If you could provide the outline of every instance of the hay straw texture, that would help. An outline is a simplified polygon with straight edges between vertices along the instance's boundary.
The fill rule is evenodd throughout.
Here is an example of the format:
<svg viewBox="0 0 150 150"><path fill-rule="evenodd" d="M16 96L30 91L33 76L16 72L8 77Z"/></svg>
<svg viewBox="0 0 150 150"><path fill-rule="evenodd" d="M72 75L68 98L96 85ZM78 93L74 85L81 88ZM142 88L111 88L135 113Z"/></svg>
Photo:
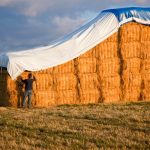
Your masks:
<svg viewBox="0 0 150 150"><path fill-rule="evenodd" d="M81 56L64 64L48 69L36 72L33 73L37 80L33 86L32 105L36 107L46 107L54 105L67 104L83 104L104 102L104 103L129 101L150 100L150 27L136 23L132 22L133 23L128 23L122 26L119 31ZM24 85L17 80L15 81L11 80L6 71L3 70L3 73L0 74L0 105L15 106L21 106L21 101L24 90ZM27 78L28 72L25 72L21 75L24 79Z"/></svg>

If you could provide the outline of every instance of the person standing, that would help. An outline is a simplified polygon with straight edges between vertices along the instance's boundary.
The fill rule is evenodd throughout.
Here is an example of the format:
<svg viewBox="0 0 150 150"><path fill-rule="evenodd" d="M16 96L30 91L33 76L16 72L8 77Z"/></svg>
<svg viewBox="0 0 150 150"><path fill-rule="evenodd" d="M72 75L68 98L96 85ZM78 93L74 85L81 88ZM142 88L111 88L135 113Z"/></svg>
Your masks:
<svg viewBox="0 0 150 150"><path fill-rule="evenodd" d="M31 108L31 100L32 94L33 82L37 80L36 79L33 75L32 77L32 73L29 73L28 75L28 79L23 80L21 77L21 81L25 84L25 91L23 97L23 104L22 102L23 108L25 108L26 100L27 96L28 98L28 108Z"/></svg>

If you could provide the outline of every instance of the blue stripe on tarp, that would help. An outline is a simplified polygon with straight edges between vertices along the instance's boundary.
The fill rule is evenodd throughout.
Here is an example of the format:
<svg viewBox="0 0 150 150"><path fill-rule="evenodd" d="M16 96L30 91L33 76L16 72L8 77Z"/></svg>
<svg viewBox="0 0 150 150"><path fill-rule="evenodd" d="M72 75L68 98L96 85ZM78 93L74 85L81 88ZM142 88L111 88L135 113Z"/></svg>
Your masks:
<svg viewBox="0 0 150 150"><path fill-rule="evenodd" d="M110 12L114 14L117 18L119 22L123 22L121 21L131 18L137 18L141 19L145 21L150 21L150 8L133 7L132 7L127 7L129 8L124 8L112 9L108 9L101 12Z"/></svg>

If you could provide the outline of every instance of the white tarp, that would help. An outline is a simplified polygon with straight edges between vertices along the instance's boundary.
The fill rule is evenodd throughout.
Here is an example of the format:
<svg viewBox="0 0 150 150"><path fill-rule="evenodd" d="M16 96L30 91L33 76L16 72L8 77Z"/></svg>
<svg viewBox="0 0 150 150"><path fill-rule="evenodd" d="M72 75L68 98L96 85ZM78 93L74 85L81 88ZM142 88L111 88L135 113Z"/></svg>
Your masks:
<svg viewBox="0 0 150 150"><path fill-rule="evenodd" d="M90 22L85 25L74 32L68 35L63 38L56 41L49 45L50 46L41 47L34 49L25 50L23 51L11 52L1 55L0 56L0 66L5 67L7 67L7 69L12 79L14 79L26 70L31 71L36 71L48 68L62 64L75 58L79 56L98 44L110 36L114 33L117 32L121 24L131 21L136 21L140 23L146 24L150 25L150 9L146 10L145 13L143 8L138 11L134 8L130 8L130 10L122 11L117 11L120 9L106 10L101 13L95 18ZM122 16L121 19L119 17ZM120 12L120 16L119 15Z"/></svg>

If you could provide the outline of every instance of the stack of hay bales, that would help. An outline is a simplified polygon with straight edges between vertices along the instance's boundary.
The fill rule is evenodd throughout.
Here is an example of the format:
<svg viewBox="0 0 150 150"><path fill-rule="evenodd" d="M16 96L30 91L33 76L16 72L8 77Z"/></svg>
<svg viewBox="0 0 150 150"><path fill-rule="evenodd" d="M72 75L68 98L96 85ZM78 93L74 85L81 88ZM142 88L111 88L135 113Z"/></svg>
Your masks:
<svg viewBox="0 0 150 150"><path fill-rule="evenodd" d="M53 68L53 73L54 85L54 89L57 94L56 101L57 104L70 104L70 103L74 104L76 99L77 99L77 94L76 90L77 80L75 74L75 70L74 61L72 61L74 60L70 61L62 65L60 65L58 66Z"/></svg>
<svg viewBox="0 0 150 150"><path fill-rule="evenodd" d="M77 89L80 101L80 103L86 104L87 103L96 103L98 102L101 95L101 92L99 90L99 85L97 71L97 60L95 54L95 48L93 48L86 53L80 56L79 58L75 59L75 63L76 75L78 82L78 84Z"/></svg>
<svg viewBox="0 0 150 150"><path fill-rule="evenodd" d="M53 70L54 69L45 69L47 70L40 71L35 73L34 75L37 80L36 81L34 84L33 89L33 93L34 97L33 101L34 105L38 106L42 106L42 107L56 104L54 102L54 101L56 98L56 93L54 89L55 89L54 85ZM27 74L26 77L24 78L27 78Z"/></svg>
<svg viewBox="0 0 150 150"><path fill-rule="evenodd" d="M34 84L33 89L33 96L32 98L33 106L42 107L64 104L82 104L104 102L136 101L141 100L150 100L150 30L149 26L142 25L134 22L131 23L128 23L122 26L119 31L81 56L64 64L45 70L39 71L33 73L37 80ZM21 101L24 90L24 85L17 80L13 81L5 70L0 75L0 81L1 85L0 92L0 105L21 106ZM28 72L25 72L21 75L24 79L27 78Z"/></svg>
<svg viewBox="0 0 150 150"><path fill-rule="evenodd" d="M120 38L119 44L121 45L119 45L121 53L122 61L122 72L121 77L123 82L122 83L122 87L123 99L127 101L137 101L140 97L141 86L142 76L142 70L141 66L142 62L142 57L141 48L142 50L141 43L141 33L142 25L140 25L137 23L130 23L123 25L120 29L120 35L119 40Z"/></svg>
<svg viewBox="0 0 150 150"><path fill-rule="evenodd" d="M142 79L141 90L142 88L141 94L141 98L146 100L150 100L150 27L148 26L146 26L142 25L141 32L141 45L142 59L143 57L142 62Z"/></svg>
<svg viewBox="0 0 150 150"><path fill-rule="evenodd" d="M99 77L100 85L100 90L101 88L103 102L110 102L119 101L120 99L120 80L119 71L120 67L119 64L120 62L118 56L118 33L115 33L115 34L100 44L96 46L96 54L98 69L97 68L97 73Z"/></svg>

